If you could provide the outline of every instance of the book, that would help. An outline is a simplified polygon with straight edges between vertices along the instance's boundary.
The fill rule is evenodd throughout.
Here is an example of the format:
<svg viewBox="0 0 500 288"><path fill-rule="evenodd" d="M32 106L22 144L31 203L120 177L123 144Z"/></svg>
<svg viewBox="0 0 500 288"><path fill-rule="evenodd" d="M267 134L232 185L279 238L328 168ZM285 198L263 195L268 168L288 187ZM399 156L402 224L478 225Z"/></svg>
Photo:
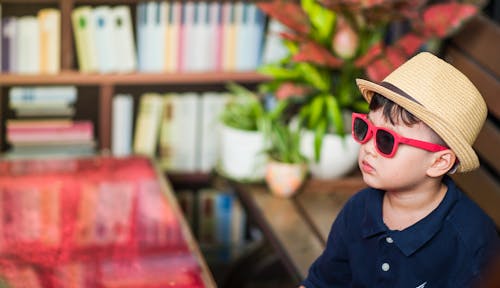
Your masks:
<svg viewBox="0 0 500 288"><path fill-rule="evenodd" d="M61 18L59 9L48 8L39 10L38 14L38 18L40 30L40 73L49 74L57 74L60 70L61 46Z"/></svg>
<svg viewBox="0 0 500 288"><path fill-rule="evenodd" d="M113 37L115 32L113 28L113 20L110 7L105 5L101 5L92 9L92 18L94 30L93 34L97 58L97 71L101 73L108 73L116 71L115 56L115 51L120 50L114 47L116 44L121 45L121 43L115 41Z"/></svg>
<svg viewBox="0 0 500 288"><path fill-rule="evenodd" d="M146 93L141 96L140 100L138 113L136 118L133 148L134 153L153 157L156 153L156 151L161 120L163 109L163 97L156 93Z"/></svg>
<svg viewBox="0 0 500 288"><path fill-rule="evenodd" d="M80 71L85 73L90 72L96 72L98 69L98 64L93 24L92 17L92 8L89 6L80 6L73 9L71 17L72 19L72 24L74 35L78 62Z"/></svg>
<svg viewBox="0 0 500 288"><path fill-rule="evenodd" d="M223 39L222 66L222 70L227 71L231 71L235 70L236 56L236 30L237 26L236 19L236 10L237 4L230 2L223 2L223 9L222 13L223 17Z"/></svg>
<svg viewBox="0 0 500 288"><path fill-rule="evenodd" d="M17 38L18 43L17 44L18 49L17 58L17 72L23 74L36 74L40 72L40 28L38 20L35 16L23 16L18 19Z"/></svg>
<svg viewBox="0 0 500 288"><path fill-rule="evenodd" d="M69 142L85 142L92 141L93 137L93 124L91 121L83 120L73 122L70 126L50 127L16 127L8 126L6 130L6 136L7 142L14 144L19 143L39 143L50 142L55 143L68 141Z"/></svg>
<svg viewBox="0 0 500 288"><path fill-rule="evenodd" d="M126 73L131 72L137 69L136 49L132 28L130 7L125 5L119 5L111 8L111 15L113 28L112 29L113 33L112 37L114 44L114 52L113 52L116 71L122 73ZM120 45L116 45L116 43L120 43Z"/></svg>
<svg viewBox="0 0 500 288"><path fill-rule="evenodd" d="M18 42L17 37L17 22L18 22L16 17L2 17L2 40L1 44L2 48L2 72L17 72L17 55L18 51L17 42Z"/></svg>
<svg viewBox="0 0 500 288"><path fill-rule="evenodd" d="M198 239L200 243L200 246L210 246L215 245L217 240L216 231L216 208L217 190L209 188L199 189L198 202Z"/></svg>
<svg viewBox="0 0 500 288"><path fill-rule="evenodd" d="M237 57L236 66L239 71L246 71L255 70L260 63L260 57L262 49L263 38L264 32L265 18L262 12L257 8L255 4L245 3L243 9L243 13L242 18L238 27L237 41L236 42L237 46L236 50Z"/></svg>
<svg viewBox="0 0 500 288"><path fill-rule="evenodd" d="M279 34L287 30L285 26L276 20L270 18L268 25L267 33L265 39L263 49L262 62L263 64L274 63L282 59L288 55L288 51L284 44L282 39Z"/></svg>
<svg viewBox="0 0 500 288"><path fill-rule="evenodd" d="M169 140L171 147L170 159L169 164L171 164L165 168L170 171L181 172L193 172L197 170L198 162L197 148L198 134L197 126L199 114L199 96L195 93L183 93L172 96L172 105L170 133L171 136Z"/></svg>
<svg viewBox="0 0 500 288"><path fill-rule="evenodd" d="M25 104L43 104L41 103L54 104L58 103L65 104L72 104L76 102L78 93L76 86L36 86L32 87L26 86L13 86L9 91L9 103L13 108L18 104L24 103Z"/></svg>
<svg viewBox="0 0 500 288"><path fill-rule="evenodd" d="M200 128L199 136L199 171L207 173L211 171L216 165L217 159L219 159L219 154L220 122L219 117L223 110L229 99L229 95L224 93L210 92L206 92L201 95L201 109L198 124Z"/></svg>
<svg viewBox="0 0 500 288"><path fill-rule="evenodd" d="M194 224L195 214L195 200L194 193L196 192L191 190L185 189L181 190L176 190L175 192L176 198L185 218L189 225L190 225L191 229L195 228Z"/></svg>
<svg viewBox="0 0 500 288"><path fill-rule="evenodd" d="M112 122L111 151L114 156L125 156L130 155L132 148L132 140L133 118L133 99L131 95L125 94L118 94L113 97L112 108Z"/></svg>
<svg viewBox="0 0 500 288"><path fill-rule="evenodd" d="M164 66L165 71L170 72L175 72L179 71L179 61L178 63L179 55L180 27L182 15L182 5L180 1L174 1L168 3L168 22L166 30L165 45L165 61Z"/></svg>

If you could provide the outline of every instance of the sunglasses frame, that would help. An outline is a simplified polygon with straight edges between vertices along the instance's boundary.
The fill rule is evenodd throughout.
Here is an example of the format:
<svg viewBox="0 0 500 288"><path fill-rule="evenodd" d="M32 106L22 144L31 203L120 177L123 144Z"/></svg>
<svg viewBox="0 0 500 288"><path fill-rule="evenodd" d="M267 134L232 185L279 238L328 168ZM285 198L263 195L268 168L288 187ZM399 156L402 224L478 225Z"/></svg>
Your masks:
<svg viewBox="0 0 500 288"><path fill-rule="evenodd" d="M375 134L375 139L374 144L376 149L379 154L387 158L392 158L396 153L400 144L404 144L408 145L428 151L433 152L447 150L450 148L437 144L433 143L410 138L403 137L394 131L384 127L379 127L374 125L368 118L367 114L356 113L352 113L352 136L357 143L363 144L369 141ZM387 133L394 138L394 144L392 148L391 153L387 154L382 152L379 148L378 142L376 138L377 133L379 130ZM357 119L363 121L367 126L367 130L366 135L363 140L358 139L355 134L354 126Z"/></svg>

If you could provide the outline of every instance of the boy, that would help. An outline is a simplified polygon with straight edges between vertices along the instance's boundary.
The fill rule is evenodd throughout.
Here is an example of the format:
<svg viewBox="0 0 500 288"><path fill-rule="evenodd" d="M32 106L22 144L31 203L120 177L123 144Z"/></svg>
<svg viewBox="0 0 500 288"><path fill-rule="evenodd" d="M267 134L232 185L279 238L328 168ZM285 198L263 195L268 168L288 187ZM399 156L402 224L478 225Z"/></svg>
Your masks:
<svg viewBox="0 0 500 288"><path fill-rule="evenodd" d="M479 166L478 158L471 147L484 122L487 112L485 103L477 89L462 73L444 61L429 53L423 52L412 58L385 78L379 85L359 78L357 84L366 100L370 103L370 113L366 115L353 113L353 136L361 145L358 161L365 183L370 187L359 192L348 201L332 225L325 250L312 265L302 285L308 288L321 287L469 287L478 280L482 271L498 250L499 240L494 223L482 210L459 190L447 173L471 171Z"/></svg>

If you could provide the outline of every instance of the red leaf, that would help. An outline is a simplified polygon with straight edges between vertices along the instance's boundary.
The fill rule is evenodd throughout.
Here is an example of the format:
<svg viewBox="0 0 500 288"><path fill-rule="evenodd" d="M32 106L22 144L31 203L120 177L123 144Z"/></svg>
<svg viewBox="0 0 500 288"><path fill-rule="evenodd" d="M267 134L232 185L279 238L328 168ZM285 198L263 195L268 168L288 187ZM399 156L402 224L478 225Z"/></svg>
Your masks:
<svg viewBox="0 0 500 288"><path fill-rule="evenodd" d="M262 1L256 4L264 13L271 17L275 19L297 33L305 35L309 34L310 27L310 23L308 18L306 14L298 3L287 1L282 1L277 0L270 2Z"/></svg>
<svg viewBox="0 0 500 288"><path fill-rule="evenodd" d="M405 35L401 38L395 43L393 45L398 48L403 52L405 53L407 58L408 58L412 55L421 47L425 40L425 39L415 34L411 33Z"/></svg>
<svg viewBox="0 0 500 288"><path fill-rule="evenodd" d="M337 68L342 66L343 62L342 60L334 56L330 51L319 44L311 41L309 41L302 44L298 53L293 56L293 60L297 62L307 62L319 65L333 68Z"/></svg>
<svg viewBox="0 0 500 288"><path fill-rule="evenodd" d="M366 67L366 73L369 78L373 81L380 82L388 75L397 68L405 62L409 57L404 51L398 48L394 47L388 47L385 51L384 56L372 63Z"/></svg>
<svg viewBox="0 0 500 288"><path fill-rule="evenodd" d="M444 4L438 4L430 6L425 12L424 10L423 18L425 27L425 31L440 37L445 37L461 26L464 22L477 13L477 7L473 5L456 3L448 3Z"/></svg>
<svg viewBox="0 0 500 288"><path fill-rule="evenodd" d="M286 82L282 84L281 84L275 94L277 99L282 100L292 97L302 97L308 94L311 90L309 87L301 85L296 84L292 82Z"/></svg>
<svg viewBox="0 0 500 288"><path fill-rule="evenodd" d="M362 67L366 66L375 60L375 59L381 55L383 46L381 42L377 42L368 49L366 53L355 61L355 66L358 67Z"/></svg>

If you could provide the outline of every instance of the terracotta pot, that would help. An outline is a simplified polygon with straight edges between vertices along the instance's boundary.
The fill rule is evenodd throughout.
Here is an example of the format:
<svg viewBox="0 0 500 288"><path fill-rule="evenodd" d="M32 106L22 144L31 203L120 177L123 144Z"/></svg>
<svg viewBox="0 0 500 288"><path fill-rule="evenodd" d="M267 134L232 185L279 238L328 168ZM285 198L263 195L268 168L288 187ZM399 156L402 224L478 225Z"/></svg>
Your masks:
<svg viewBox="0 0 500 288"><path fill-rule="evenodd" d="M307 164L292 164L273 161L269 161L267 165L265 180L271 192L275 195L281 197L289 197L295 194L303 183L308 170Z"/></svg>

